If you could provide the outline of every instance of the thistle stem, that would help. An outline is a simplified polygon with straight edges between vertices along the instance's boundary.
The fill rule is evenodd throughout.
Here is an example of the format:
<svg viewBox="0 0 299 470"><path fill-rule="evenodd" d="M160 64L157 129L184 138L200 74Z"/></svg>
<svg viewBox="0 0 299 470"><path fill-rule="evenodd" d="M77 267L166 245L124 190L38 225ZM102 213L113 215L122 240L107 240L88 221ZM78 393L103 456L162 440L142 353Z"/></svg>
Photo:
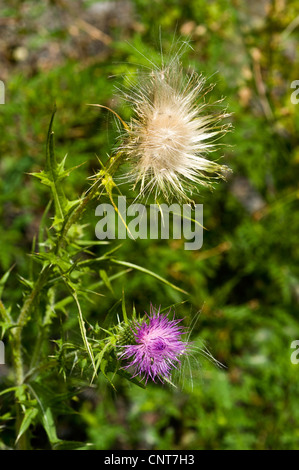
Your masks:
<svg viewBox="0 0 299 470"><path fill-rule="evenodd" d="M26 299L20 312L16 327L13 333L13 356L15 369L16 379L16 384L19 385L23 384L24 374L22 356L22 344L21 339L23 327L24 327L28 320L34 303L39 293L43 287L47 280L51 270L51 266L47 266L40 274L30 295Z"/></svg>

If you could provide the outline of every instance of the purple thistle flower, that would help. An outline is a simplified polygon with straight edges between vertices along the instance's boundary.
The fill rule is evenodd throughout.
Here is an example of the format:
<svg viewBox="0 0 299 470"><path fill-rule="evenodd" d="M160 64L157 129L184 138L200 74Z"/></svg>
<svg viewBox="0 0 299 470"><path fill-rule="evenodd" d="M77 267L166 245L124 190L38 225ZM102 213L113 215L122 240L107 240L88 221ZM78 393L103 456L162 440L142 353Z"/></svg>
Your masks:
<svg viewBox="0 0 299 470"><path fill-rule="evenodd" d="M180 363L179 356L187 354L189 342L181 340L184 333L183 327L178 325L182 321L173 319L169 320L166 315L162 315L159 310L157 311L151 305L151 311L147 319L139 323L135 323L133 329L136 344L122 346L125 350L120 357L131 361L123 368L127 369L132 367L134 371L133 377L139 375L146 379L146 384L150 377L155 383L157 378L162 382L170 376L172 368L176 368Z"/></svg>

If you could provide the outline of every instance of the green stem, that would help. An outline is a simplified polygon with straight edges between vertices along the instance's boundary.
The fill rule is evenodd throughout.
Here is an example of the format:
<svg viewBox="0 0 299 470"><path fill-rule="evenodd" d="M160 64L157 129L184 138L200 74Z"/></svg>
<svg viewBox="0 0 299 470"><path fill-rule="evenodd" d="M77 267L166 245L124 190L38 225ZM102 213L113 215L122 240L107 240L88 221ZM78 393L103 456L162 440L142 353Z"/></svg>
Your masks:
<svg viewBox="0 0 299 470"><path fill-rule="evenodd" d="M22 331L30 316L31 311L34 303L39 293L47 281L49 275L51 271L51 267L50 265L43 269L38 278L33 289L30 294L25 301L21 310L19 316L15 329L12 336L13 342L13 355L17 385L22 385L24 377L24 373L22 357Z"/></svg>
<svg viewBox="0 0 299 470"><path fill-rule="evenodd" d="M9 313L6 309L2 301L0 299L0 313L4 321L8 323L13 323L12 318L11 318Z"/></svg>

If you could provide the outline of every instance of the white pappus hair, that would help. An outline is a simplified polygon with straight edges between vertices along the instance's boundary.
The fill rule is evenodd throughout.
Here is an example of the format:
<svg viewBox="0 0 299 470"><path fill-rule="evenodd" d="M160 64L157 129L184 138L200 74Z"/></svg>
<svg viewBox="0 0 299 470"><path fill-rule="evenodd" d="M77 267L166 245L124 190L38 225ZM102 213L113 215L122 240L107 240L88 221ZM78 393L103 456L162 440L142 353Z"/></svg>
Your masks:
<svg viewBox="0 0 299 470"><path fill-rule="evenodd" d="M134 183L134 190L139 183L140 195L153 193L157 199L160 193L168 200L174 197L180 200L190 200L187 194L192 194L198 184L211 187L214 180L218 178L225 179L228 168L208 158L211 152L216 150L218 140L230 127L222 121L229 115L223 110L216 113L211 113L207 110L212 106L205 101L207 93L211 90L212 86L206 87L204 77L193 71L189 74L185 73L177 54L167 65L159 67L154 66L148 74L141 73L138 79L138 84L128 91L120 89L122 96L131 106L134 114L121 136L121 143L118 149L125 155L127 160L131 165L131 169L125 178Z"/></svg>

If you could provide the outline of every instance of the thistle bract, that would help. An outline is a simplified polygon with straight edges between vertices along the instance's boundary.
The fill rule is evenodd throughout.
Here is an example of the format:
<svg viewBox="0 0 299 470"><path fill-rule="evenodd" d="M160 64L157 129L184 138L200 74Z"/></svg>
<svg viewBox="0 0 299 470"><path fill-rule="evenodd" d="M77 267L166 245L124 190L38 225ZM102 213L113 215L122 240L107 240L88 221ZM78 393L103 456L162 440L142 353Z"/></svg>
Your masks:
<svg viewBox="0 0 299 470"><path fill-rule="evenodd" d="M134 324L132 330L134 334L135 344L129 344L122 346L125 350L121 355L121 359L127 359L128 363L124 369L133 368L133 377L140 376L147 382L150 377L155 383L157 378L162 382L170 378L172 369L180 367L180 357L188 353L188 342L183 340L184 331L183 327L178 324L182 321L175 319L169 320L167 315L163 315L152 307L150 314L143 320Z"/></svg>

